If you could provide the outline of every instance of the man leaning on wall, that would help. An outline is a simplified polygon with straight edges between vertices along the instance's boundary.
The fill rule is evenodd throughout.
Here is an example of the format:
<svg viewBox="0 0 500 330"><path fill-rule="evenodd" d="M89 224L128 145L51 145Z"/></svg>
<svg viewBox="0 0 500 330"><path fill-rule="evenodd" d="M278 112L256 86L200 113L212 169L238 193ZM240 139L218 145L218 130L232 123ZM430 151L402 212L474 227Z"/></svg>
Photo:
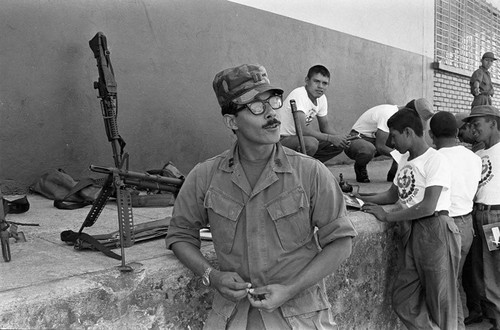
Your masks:
<svg viewBox="0 0 500 330"><path fill-rule="evenodd" d="M206 329L318 329L335 329L323 278L332 273L350 255L352 237L357 234L348 218L342 192L334 176L320 161L281 146L277 110L281 108L283 91L271 85L265 69L259 65L247 64L221 71L215 76L213 87L221 108L225 126L234 132L237 140L230 149L196 166L188 175L176 199L166 242L181 262L202 278L204 284L216 290L211 310L205 325ZM200 228L210 226L210 228L219 266L214 268L200 252Z"/></svg>

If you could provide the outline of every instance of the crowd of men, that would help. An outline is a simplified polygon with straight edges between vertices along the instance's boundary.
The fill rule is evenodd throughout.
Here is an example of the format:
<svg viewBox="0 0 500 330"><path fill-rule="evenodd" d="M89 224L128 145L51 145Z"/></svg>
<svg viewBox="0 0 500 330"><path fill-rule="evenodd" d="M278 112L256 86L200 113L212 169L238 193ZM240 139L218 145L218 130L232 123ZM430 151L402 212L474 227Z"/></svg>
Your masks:
<svg viewBox="0 0 500 330"><path fill-rule="evenodd" d="M330 82L330 72L322 64L309 68L304 85L293 90L283 99L284 91L270 82L266 69L261 65L246 64L220 71L214 78L213 88L220 106L225 126L234 133L236 140L230 149L199 164L189 173L176 199L166 243L182 263L202 278L203 284L216 288L213 304L205 325L209 329L336 329L325 288L324 278L335 271L350 254L356 231L348 217L342 191L333 175L323 163L343 152L353 160L357 182L370 183L366 165L379 154L393 159L386 179L392 183L387 191L369 195L357 194L365 203L362 210L372 214L380 221L396 223L399 235L398 248L400 270L393 286L393 308L408 329L464 329L465 324L490 319L495 330L500 324L500 250L490 251L491 227L500 224L500 113L491 103L493 88L487 72L495 57L489 52L483 56L481 71L471 76L471 93L475 96L471 112L454 116L451 112L434 112L431 103L424 98L411 100L405 105L379 105L365 111L347 134L337 133L328 117L328 104L325 92ZM210 226L218 267L212 266L200 251L200 229ZM398 204L398 208L389 213L383 208L383 204ZM297 137L297 128L302 132L304 150L297 152L302 142ZM430 147L425 138L427 126L434 145ZM291 99L297 108L295 119L290 108ZM315 117L318 125L310 125Z"/></svg>

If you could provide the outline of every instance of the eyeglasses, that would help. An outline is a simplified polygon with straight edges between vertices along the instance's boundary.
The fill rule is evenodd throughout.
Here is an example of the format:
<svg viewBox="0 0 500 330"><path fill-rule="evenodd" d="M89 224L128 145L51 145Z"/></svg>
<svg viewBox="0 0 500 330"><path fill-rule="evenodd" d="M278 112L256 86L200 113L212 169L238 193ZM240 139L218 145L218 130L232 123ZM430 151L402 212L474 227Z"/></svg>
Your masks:
<svg viewBox="0 0 500 330"><path fill-rule="evenodd" d="M267 98L269 99L263 100L259 100L246 104L242 107L237 110L239 111L245 108L248 108L252 114L257 115L259 115L265 112L266 104L266 103L270 105L272 109L276 110L282 107L283 104L282 95L274 95Z"/></svg>

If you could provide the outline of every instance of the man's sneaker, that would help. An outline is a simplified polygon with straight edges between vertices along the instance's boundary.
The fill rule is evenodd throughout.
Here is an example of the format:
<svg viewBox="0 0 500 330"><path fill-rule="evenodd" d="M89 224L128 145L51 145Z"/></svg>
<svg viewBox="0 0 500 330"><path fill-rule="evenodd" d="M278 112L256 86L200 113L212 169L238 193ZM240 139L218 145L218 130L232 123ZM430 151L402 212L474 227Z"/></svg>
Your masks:
<svg viewBox="0 0 500 330"><path fill-rule="evenodd" d="M356 176L356 181L362 183L369 183L370 181L367 171L366 166L359 166L355 164L354 167L355 172Z"/></svg>

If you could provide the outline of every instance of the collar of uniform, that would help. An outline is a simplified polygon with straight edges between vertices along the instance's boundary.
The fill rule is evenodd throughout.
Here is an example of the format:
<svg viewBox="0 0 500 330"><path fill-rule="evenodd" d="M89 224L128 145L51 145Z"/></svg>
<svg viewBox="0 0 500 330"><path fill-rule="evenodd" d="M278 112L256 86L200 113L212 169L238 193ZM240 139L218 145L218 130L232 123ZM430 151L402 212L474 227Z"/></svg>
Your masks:
<svg viewBox="0 0 500 330"><path fill-rule="evenodd" d="M490 73L489 70L482 66L480 66L480 70L481 69L485 72L489 74Z"/></svg>
<svg viewBox="0 0 500 330"><path fill-rule="evenodd" d="M272 168L274 172L292 172L292 167L287 157L281 144L277 143L274 148L273 153L270 157L273 159ZM219 168L224 171L229 172L233 172L235 165L239 163L238 148L238 144L239 143L235 142L230 150L226 154L225 158L223 160L220 164Z"/></svg>

